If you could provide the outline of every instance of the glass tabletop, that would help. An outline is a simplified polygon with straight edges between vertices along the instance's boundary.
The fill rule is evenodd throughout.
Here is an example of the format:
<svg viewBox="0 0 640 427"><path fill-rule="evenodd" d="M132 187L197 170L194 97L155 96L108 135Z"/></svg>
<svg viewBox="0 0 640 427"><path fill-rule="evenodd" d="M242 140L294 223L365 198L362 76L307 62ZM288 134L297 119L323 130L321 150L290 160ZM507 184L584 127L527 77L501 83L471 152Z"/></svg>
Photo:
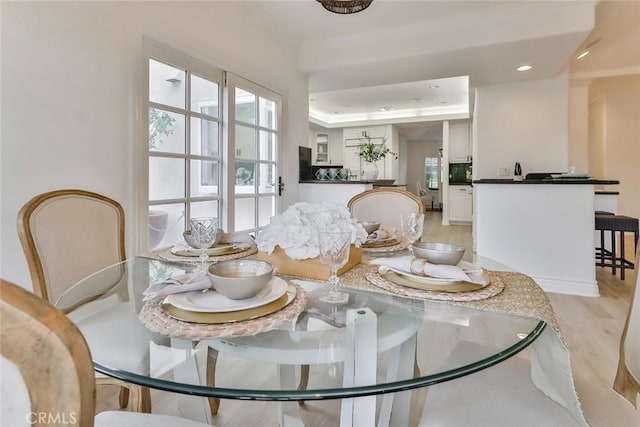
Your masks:
<svg viewBox="0 0 640 427"><path fill-rule="evenodd" d="M157 389L209 397L284 401L346 398L396 392L435 384L471 374L496 364L518 353L534 341L547 325L538 319L426 300L411 299L346 287L342 289L349 294L348 304L334 305L320 302L317 296L328 289L328 284L284 278L300 285L308 293L308 302L303 312L291 321L277 329L251 336L228 338L210 338L197 341L174 339L152 332L140 321L138 314L144 305L143 292L149 285L173 276L193 271L194 266L143 258L135 258L102 270L76 284L55 304L60 307L75 307L80 300L84 303L70 312L69 316L83 332L91 350L95 368L98 372L130 382ZM353 326L352 316L365 313L368 320L365 328ZM286 372L294 372L294 382L283 378ZM411 366L398 361L412 360ZM207 365L216 372L207 374ZM185 374L190 369L198 371Z"/></svg>

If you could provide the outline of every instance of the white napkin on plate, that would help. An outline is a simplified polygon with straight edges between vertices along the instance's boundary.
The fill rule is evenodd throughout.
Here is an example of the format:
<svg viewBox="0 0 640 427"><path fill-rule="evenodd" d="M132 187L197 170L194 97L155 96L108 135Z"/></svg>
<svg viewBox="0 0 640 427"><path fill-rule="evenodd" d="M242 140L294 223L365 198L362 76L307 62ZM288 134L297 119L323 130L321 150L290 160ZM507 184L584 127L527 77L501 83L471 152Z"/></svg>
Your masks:
<svg viewBox="0 0 640 427"><path fill-rule="evenodd" d="M245 232L230 232L224 234L220 242L221 243L231 244L232 243L247 243L252 245L256 245L254 238L249 234Z"/></svg>
<svg viewBox="0 0 640 427"><path fill-rule="evenodd" d="M366 242L372 242L387 239L395 236L396 231L394 227L385 227L381 226L375 231L368 235Z"/></svg>
<svg viewBox="0 0 640 427"><path fill-rule="evenodd" d="M482 275L482 270L476 266L466 261L461 261L457 266L438 264L432 264L425 261L422 271L422 275L429 277L444 279L448 279L464 281L482 285L486 285L487 281ZM370 261L370 264L386 266L410 274L414 274L411 270L411 264L417 257L411 256L380 258Z"/></svg>
<svg viewBox="0 0 640 427"><path fill-rule="evenodd" d="M143 301L147 301L155 298L159 296L166 296L171 294L208 289L212 287L212 281L208 274L196 273L189 273L168 278L161 282L150 285L143 293L144 296Z"/></svg>

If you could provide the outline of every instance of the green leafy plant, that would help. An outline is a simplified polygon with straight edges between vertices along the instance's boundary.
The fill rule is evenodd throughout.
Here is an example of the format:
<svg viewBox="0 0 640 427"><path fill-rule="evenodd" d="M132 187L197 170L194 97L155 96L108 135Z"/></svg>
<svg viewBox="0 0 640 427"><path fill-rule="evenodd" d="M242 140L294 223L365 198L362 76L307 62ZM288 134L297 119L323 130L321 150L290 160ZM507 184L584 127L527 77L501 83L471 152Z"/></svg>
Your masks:
<svg viewBox="0 0 640 427"><path fill-rule="evenodd" d="M236 178L241 180L244 181L248 180L251 176L251 171L246 168L242 167L239 167L236 171Z"/></svg>
<svg viewBox="0 0 640 427"><path fill-rule="evenodd" d="M168 112L159 110L155 108L149 108L149 149L156 149L163 141L161 137L173 134L173 126L176 120L170 116Z"/></svg>
<svg viewBox="0 0 640 427"><path fill-rule="evenodd" d="M375 144L372 142L370 137L359 138L361 142L359 146L359 156L367 162L374 162L384 158L388 155L392 156L396 159L398 158L398 154L392 151L385 145L386 141L386 137L383 138L382 144Z"/></svg>

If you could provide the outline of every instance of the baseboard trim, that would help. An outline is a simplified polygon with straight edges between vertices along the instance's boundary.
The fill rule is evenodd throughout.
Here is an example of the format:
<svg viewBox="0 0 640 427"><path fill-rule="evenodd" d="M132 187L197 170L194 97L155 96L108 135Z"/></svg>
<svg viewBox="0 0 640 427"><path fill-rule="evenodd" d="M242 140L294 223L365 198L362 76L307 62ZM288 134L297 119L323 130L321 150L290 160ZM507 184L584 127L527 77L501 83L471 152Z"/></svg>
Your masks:
<svg viewBox="0 0 640 427"><path fill-rule="evenodd" d="M536 283L546 292L556 293L580 296L595 297L599 297L600 295L598 285L596 281L579 281L553 278L536 276L531 276Z"/></svg>

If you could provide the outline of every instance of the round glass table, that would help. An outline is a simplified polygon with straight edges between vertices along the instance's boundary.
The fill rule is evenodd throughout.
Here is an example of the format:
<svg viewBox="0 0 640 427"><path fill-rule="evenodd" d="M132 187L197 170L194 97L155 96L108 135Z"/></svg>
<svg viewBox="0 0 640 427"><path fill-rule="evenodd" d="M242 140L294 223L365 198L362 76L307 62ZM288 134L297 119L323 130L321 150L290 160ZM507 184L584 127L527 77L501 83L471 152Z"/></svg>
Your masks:
<svg viewBox="0 0 640 427"><path fill-rule="evenodd" d="M139 313L144 305L143 292L151 285L172 276L193 271L193 266L139 257L104 269L79 282L60 298L56 305L66 307L78 306L69 315L88 339L96 371L129 382L186 395L216 398L286 402L342 398L341 417L343 425L408 425L410 389L433 385L477 372L501 362L523 350L542 333L547 323L537 319L425 300L420 300L344 287L349 296L348 304L334 305L321 302L318 297L329 286L325 283L285 278L298 284L308 295L307 305L300 314L277 329L252 335L229 338L209 337L197 340L175 339L152 332L139 320ZM203 421L211 420L205 399L199 399L201 409L194 409L193 401L180 408L181 415ZM296 404L282 408L281 424L301 425L296 419ZM378 418L376 422L376 395L382 395L383 403L378 402Z"/></svg>

